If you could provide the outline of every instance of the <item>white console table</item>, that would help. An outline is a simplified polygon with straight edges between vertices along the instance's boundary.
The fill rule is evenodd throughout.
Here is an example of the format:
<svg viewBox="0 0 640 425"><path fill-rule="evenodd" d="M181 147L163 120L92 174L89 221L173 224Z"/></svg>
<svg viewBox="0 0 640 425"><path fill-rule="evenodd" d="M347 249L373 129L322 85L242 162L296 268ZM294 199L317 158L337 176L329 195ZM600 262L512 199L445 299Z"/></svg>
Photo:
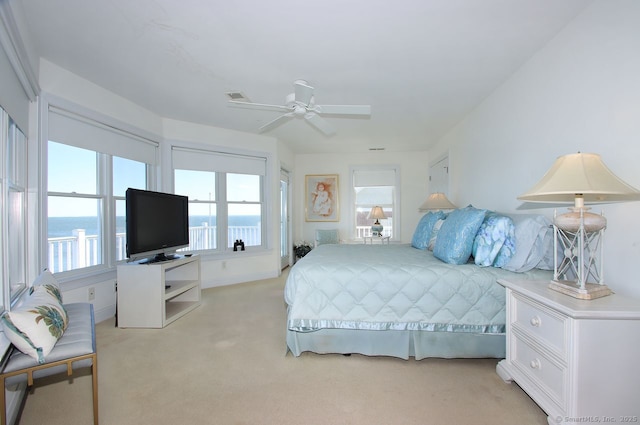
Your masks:
<svg viewBox="0 0 640 425"><path fill-rule="evenodd" d="M118 328L162 328L193 310L201 304L201 288L200 259L197 255L192 257L181 257L173 260L155 263L146 263L142 264L135 262L124 264L117 267L117 312Z"/></svg>
<svg viewBox="0 0 640 425"><path fill-rule="evenodd" d="M497 364L497 372L504 381L514 381L547 413L549 425L582 422L596 422L635 423L640 420L640 387L638 383L640 372L640 301L616 295L612 295L593 300L580 300L549 289L549 281L516 281L498 280L506 289L506 342L506 358Z"/></svg>

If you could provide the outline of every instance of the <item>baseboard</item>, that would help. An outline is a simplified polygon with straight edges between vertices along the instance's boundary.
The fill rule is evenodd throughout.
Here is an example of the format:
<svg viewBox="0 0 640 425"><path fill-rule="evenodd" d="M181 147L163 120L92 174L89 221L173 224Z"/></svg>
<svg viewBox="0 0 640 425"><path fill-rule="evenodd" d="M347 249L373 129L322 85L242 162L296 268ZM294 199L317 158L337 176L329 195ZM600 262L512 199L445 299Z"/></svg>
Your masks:
<svg viewBox="0 0 640 425"><path fill-rule="evenodd" d="M245 273L241 275L235 276L231 276L220 279L215 279L203 280L201 284L202 289L231 285L241 283L249 282L259 280L276 278L280 275L279 270L276 270L271 272L262 272L250 274Z"/></svg>
<svg viewBox="0 0 640 425"><path fill-rule="evenodd" d="M114 317L116 313L116 306L114 305L110 305L106 307L104 307L100 309L95 309L95 304L94 307L94 314L95 322L98 323L110 319Z"/></svg>

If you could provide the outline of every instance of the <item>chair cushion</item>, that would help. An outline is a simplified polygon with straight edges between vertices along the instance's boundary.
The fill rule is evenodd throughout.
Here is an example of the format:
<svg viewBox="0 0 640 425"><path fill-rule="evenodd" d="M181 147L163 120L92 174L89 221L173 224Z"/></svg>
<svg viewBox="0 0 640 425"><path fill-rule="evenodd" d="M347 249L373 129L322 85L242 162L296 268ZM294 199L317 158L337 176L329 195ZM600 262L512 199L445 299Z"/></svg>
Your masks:
<svg viewBox="0 0 640 425"><path fill-rule="evenodd" d="M63 305L68 313L69 323L67 329L46 358L46 363L67 359L83 355L94 353L96 349L95 342L95 326L93 308L91 303L73 303ZM40 365L36 359L15 349L2 373L11 372ZM36 371L33 374L34 379L64 372L66 371L66 365L62 365ZM26 375L17 375L6 379L6 385L26 381ZM73 369L91 366L92 360L84 360L73 363Z"/></svg>

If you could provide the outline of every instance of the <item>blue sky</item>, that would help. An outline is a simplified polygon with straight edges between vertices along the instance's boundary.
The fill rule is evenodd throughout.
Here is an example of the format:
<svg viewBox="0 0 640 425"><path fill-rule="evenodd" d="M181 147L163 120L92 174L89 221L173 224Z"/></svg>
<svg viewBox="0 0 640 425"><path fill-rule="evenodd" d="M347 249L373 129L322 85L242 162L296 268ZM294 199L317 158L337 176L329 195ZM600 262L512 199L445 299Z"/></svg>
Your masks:
<svg viewBox="0 0 640 425"><path fill-rule="evenodd" d="M95 152L50 141L48 145L48 191L94 195L98 193L97 169L98 165L98 157ZM190 200L214 200L215 176L212 172L179 170L177 173L175 193L188 196ZM146 170L143 163L113 156L113 187L114 195L124 197L126 189L131 187L145 190ZM50 196L48 200L48 216L55 217L93 216L98 215L99 207L98 200L94 199ZM227 196L229 201L260 201L260 195L257 183L258 176L229 174L228 179L229 192ZM260 215L259 205L231 205L229 215ZM190 215L208 215L211 211L215 216L215 208L205 204L190 204ZM124 215L124 200L116 205L116 215Z"/></svg>

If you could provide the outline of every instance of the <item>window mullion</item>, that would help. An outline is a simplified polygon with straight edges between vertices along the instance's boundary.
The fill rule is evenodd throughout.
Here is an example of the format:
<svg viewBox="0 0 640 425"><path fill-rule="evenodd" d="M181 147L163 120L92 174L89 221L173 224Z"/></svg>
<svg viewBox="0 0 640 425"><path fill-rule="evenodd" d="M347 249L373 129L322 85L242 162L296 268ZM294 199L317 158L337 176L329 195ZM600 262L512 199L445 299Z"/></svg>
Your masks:
<svg viewBox="0 0 640 425"><path fill-rule="evenodd" d="M115 265L114 251L115 243L115 201L113 195L113 160L111 155L105 154L99 154L98 167L98 191L102 198L102 202L101 209L103 216L101 220L103 228L103 236L102 240L103 258L104 263L110 267Z"/></svg>
<svg viewBox="0 0 640 425"><path fill-rule="evenodd" d="M226 173L220 172L216 172L216 198L218 202L217 219L217 245L220 250L226 251L228 248L228 236L229 232L228 225L229 222L228 217L228 212L227 189L226 191L227 183Z"/></svg>

